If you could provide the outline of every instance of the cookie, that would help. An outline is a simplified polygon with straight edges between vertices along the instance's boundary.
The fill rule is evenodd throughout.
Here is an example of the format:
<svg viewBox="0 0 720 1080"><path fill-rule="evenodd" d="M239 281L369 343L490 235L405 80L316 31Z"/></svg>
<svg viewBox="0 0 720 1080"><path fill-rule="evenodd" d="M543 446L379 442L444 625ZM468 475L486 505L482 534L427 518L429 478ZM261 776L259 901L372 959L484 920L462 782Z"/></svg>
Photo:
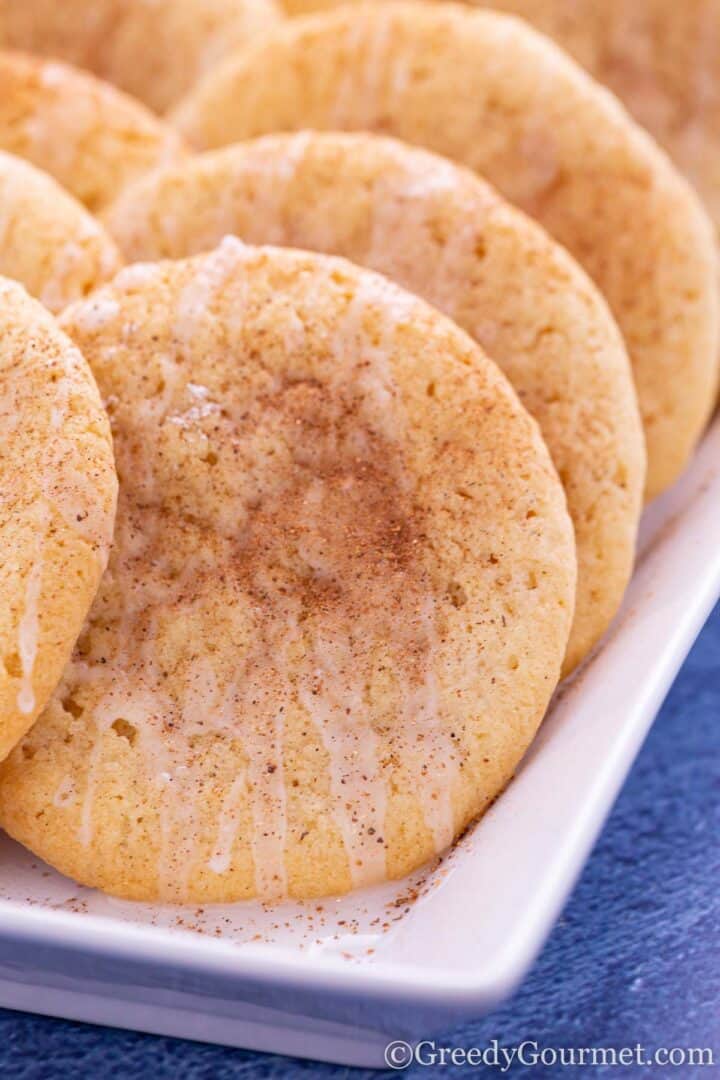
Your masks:
<svg viewBox="0 0 720 1080"><path fill-rule="evenodd" d="M720 0L688 0L679 4L676 0L606 0L601 4L587 0L491 0L487 5L522 16L556 40L599 80L609 86L633 115L664 146L676 164L698 190L715 225L716 232L720 230L720 4Z"/></svg>
<svg viewBox="0 0 720 1080"><path fill-rule="evenodd" d="M117 486L109 427L93 377L80 352L57 327L50 314L18 284L0 278L0 552L0 759L5 758L43 709L57 685L81 629L105 567L112 536Z"/></svg>
<svg viewBox="0 0 720 1080"><path fill-rule="evenodd" d="M251 243L270 243L340 255L382 273L444 311L477 340L508 375L525 406L538 421L565 489L577 539L578 592L565 669L572 669L603 634L618 607L631 572L645 475L644 441L629 364L620 334L602 298L575 262L534 223L506 203L474 174L428 152L370 134L307 133L273 136L196 156L181 165L159 170L130 187L104 218L129 262L188 256L211 248L226 234L233 233Z"/></svg>
<svg viewBox="0 0 720 1080"><path fill-rule="evenodd" d="M0 275L17 280L34 296L53 312L59 312L70 303L84 297L96 286L112 277L120 268L120 258L116 247L99 222L49 176L21 159L0 151Z"/></svg>
<svg viewBox="0 0 720 1080"><path fill-rule="evenodd" d="M609 86L638 121L664 146L682 172L690 179L700 193L715 224L716 231L720 231L720 9L720 0L602 0L480 0L479 6L518 15L555 40L600 81ZM285 7L292 15L337 6L337 0L286 0Z"/></svg>
<svg viewBox="0 0 720 1080"><path fill-rule="evenodd" d="M169 107L229 51L242 45L280 20L280 14L274 0L145 0L61 0L0 0L0 46L59 58L86 69L115 84L161 113Z"/></svg>
<svg viewBox="0 0 720 1080"><path fill-rule="evenodd" d="M183 261L136 265L63 315L63 325L89 358L110 410L120 482L118 520L108 570L61 686L43 716L0 772L0 820L12 835L76 880L127 897L193 902L333 894L405 873L445 847L505 786L536 729L558 677L570 626L575 585L574 544L562 490L538 430L495 365L460 329L431 307L381 277L339 259L272 248L249 248L230 237L211 254Z"/></svg>
<svg viewBox="0 0 720 1080"><path fill-rule="evenodd" d="M185 152L180 137L142 105L110 85L67 65L18 53L0 52L0 148L28 160L51 175L89 209L95 211L118 195L124 186L155 167L179 159Z"/></svg>
<svg viewBox="0 0 720 1080"><path fill-rule="evenodd" d="M575 255L604 293L628 343L648 444L648 497L659 493L679 475L704 427L714 400L718 361L717 267L712 226L691 189L663 154L611 96L549 41L516 18L449 4L396 4L348 8L293 21L226 62L181 103L174 116L179 128L198 148L211 148L259 134L306 127L378 130L439 152L476 170L547 229Z"/></svg>

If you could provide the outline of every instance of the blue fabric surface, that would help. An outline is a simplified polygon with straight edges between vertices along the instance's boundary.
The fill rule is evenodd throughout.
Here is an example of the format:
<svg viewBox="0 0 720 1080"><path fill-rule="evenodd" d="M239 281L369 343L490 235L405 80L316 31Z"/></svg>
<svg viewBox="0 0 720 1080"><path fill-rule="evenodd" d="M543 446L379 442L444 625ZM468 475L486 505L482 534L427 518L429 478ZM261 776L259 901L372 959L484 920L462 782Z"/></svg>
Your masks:
<svg viewBox="0 0 720 1080"><path fill-rule="evenodd" d="M537 965L516 998L494 1014L436 1041L463 1046L487 1046L494 1037L508 1048L530 1038L545 1047L625 1046L666 1047L713 1047L720 1063L720 608L714 612L670 694L580 882ZM0 1076L21 1080L52 1077L70 1077L172 1080L225 1080L231 1078L376 1076L380 1074L97 1028L0 1010ZM574 1076L676 1077L680 1080L720 1075L720 1069L685 1065L679 1068L510 1068L511 1077ZM438 1071L415 1065L402 1076L501 1076L499 1070L449 1067Z"/></svg>

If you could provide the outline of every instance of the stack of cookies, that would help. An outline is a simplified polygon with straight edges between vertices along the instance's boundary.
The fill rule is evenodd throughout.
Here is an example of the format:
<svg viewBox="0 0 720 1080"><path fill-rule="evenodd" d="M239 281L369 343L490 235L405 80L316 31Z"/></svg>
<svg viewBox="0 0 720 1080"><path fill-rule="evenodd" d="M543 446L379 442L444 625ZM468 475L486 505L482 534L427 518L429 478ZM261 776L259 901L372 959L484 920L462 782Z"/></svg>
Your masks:
<svg viewBox="0 0 720 1080"><path fill-rule="evenodd" d="M268 0L23 0L0 0L0 589L0 825L34 852L80 882L123 897L182 903L323 896L402 876L447 849L506 787L537 730L557 684L599 647L631 577L641 507L681 476L715 404L720 339L715 228L691 184L616 98L554 43L516 15L449 3L365 3L289 18ZM647 122L719 217L720 170L715 167L715 79L695 3L611 3L601 25L591 2L511 0L487 5L519 13L557 38ZM291 14L328 3L293 0Z"/></svg>

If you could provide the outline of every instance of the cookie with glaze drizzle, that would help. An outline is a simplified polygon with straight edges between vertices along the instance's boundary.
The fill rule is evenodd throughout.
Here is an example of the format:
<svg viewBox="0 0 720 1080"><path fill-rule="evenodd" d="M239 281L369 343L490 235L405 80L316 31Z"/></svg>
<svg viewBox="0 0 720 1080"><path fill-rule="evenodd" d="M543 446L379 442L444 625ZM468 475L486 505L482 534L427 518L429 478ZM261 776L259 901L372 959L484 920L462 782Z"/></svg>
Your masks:
<svg viewBox="0 0 720 1080"><path fill-rule="evenodd" d="M392 3L359 5L290 21L230 58L198 84L172 114L178 127L198 149L210 149L262 134L306 128L376 131L431 149L474 169L511 201L537 220L576 257L604 294L624 336L631 359L648 447L647 497L656 495L678 478L705 427L715 402L719 358L718 273L713 227L693 190L647 133L635 124L616 99L549 40L518 18L454 4Z"/></svg>
<svg viewBox="0 0 720 1080"><path fill-rule="evenodd" d="M0 609L0 759L4 758L39 715L57 685L80 632L106 564L112 537L117 487L109 426L92 373L75 345L58 328L49 313L18 284L0 278L0 593L3 599Z"/></svg>
<svg viewBox="0 0 720 1080"><path fill-rule="evenodd" d="M83 883L126 897L194 902L338 893L405 873L445 848L507 783L541 719L558 678L572 618L575 578L573 534L561 487L537 428L498 369L469 337L437 311L381 277L339 259L272 248L254 250L230 238L210 254L178 262L138 264L64 314L62 325L89 357L111 415L120 484L118 517L110 563L62 683L41 718L0 771L0 818L7 831L57 868Z"/></svg>

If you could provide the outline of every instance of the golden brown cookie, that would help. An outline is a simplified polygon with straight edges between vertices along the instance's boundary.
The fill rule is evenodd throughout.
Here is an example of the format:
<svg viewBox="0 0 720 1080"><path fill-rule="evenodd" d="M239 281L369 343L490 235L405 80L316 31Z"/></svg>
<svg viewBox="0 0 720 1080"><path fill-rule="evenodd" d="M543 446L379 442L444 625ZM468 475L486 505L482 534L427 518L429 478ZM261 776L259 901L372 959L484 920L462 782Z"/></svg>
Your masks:
<svg viewBox="0 0 720 1080"><path fill-rule="evenodd" d="M658 493L678 476L703 429L713 403L717 378L718 334L717 267L712 227L693 192L658 148L610 96L549 41L515 18L451 4L397 4L348 8L291 22L227 61L181 104L174 117L181 131L199 148L210 148L267 132L311 127L378 130L439 152L474 169L543 225L574 254L603 291L624 334L632 362L648 444L648 496Z"/></svg>
<svg viewBox="0 0 720 1080"><path fill-rule="evenodd" d="M274 0L97 0L0 0L0 46L62 59L86 69L115 84L162 113L231 50L241 46L280 20L280 13Z"/></svg>
<svg viewBox="0 0 720 1080"><path fill-rule="evenodd" d="M138 264L64 314L63 325L89 357L110 410L120 481L118 520L108 569L64 680L41 719L0 771L0 819L9 832L50 863L84 883L127 897L191 902L334 893L403 874L446 846L504 787L537 728L558 677L570 626L575 585L574 544L562 490L538 430L497 368L453 322L385 279L339 259L272 248L249 249L231 237L211 254L176 263Z"/></svg>
<svg viewBox="0 0 720 1080"><path fill-rule="evenodd" d="M661 143L701 195L717 230L720 231L720 0L604 0L600 5L594 0L492 0L487 4L482 5L517 14L531 21L538 29L554 38L599 80L609 86L633 115Z"/></svg>
<svg viewBox="0 0 720 1080"><path fill-rule="evenodd" d="M524 215L507 204L475 175L423 150L370 134L305 133L269 137L196 156L179 165L159 170L130 187L104 218L128 261L182 257L210 249L227 233L252 243L271 243L341 255L383 273L435 305L470 333L505 370L523 402L537 420L564 485L576 536L579 572L575 616L565 667L571 670L603 634L618 607L631 572L645 476L644 441L629 364L622 340L603 299L567 253Z"/></svg>
<svg viewBox="0 0 720 1080"><path fill-rule="evenodd" d="M0 52L0 148L28 160L51 175L93 212L117 196L124 186L156 166L178 160L185 152L182 141L176 133L141 104L110 85L67 65L18 53Z"/></svg>
<svg viewBox="0 0 720 1080"><path fill-rule="evenodd" d="M0 760L5 757L38 716L57 685L93 599L107 560L112 534L117 486L109 426L93 377L78 349L59 329L43 306L30 298L20 285L0 278L0 560Z"/></svg>
<svg viewBox="0 0 720 1080"><path fill-rule="evenodd" d="M51 177L19 158L0 151L0 275L14 279L23 284L30 294L40 300L53 312L59 312L71 302L83 298L96 286L111 278L120 267L120 258L116 247L98 221L90 214Z"/></svg>
<svg viewBox="0 0 720 1080"><path fill-rule="evenodd" d="M568 0L467 0L475 5L518 15L555 40L600 81L609 86L639 122L644 125L663 146L701 194L716 226L720 230L720 31L720 0ZM285 7L291 14L301 14L337 6L337 0L286 0Z"/></svg>

